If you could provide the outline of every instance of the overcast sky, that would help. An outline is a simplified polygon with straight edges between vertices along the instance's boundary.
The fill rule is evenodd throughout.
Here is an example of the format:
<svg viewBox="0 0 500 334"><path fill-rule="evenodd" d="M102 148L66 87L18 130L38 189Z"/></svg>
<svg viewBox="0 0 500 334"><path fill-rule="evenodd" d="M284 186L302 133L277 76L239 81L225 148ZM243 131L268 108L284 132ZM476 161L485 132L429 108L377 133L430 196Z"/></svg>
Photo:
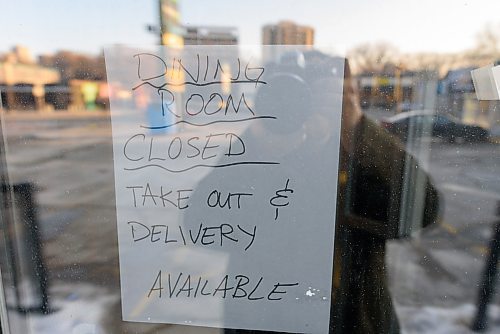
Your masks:
<svg viewBox="0 0 500 334"><path fill-rule="evenodd" d="M180 0L182 22L186 25L206 25L233 26L239 28L240 44L259 44L261 40L261 28L264 24L277 22L284 19L315 27L316 44L341 53L361 43L383 41L389 42L404 52L428 51L433 52L448 52L459 51L472 47L477 33L488 23L500 23L500 0L474 0L469 2L453 0L386 0L382 1L368 0L320 0L257 0L245 1L223 0ZM147 24L158 24L158 0L52 0L40 1L17 0L3 2L0 6L0 52L8 51L15 43L29 47L34 54L49 53L62 49L90 53L98 53L104 45L120 43L135 44L155 44L159 38L145 29Z"/></svg>

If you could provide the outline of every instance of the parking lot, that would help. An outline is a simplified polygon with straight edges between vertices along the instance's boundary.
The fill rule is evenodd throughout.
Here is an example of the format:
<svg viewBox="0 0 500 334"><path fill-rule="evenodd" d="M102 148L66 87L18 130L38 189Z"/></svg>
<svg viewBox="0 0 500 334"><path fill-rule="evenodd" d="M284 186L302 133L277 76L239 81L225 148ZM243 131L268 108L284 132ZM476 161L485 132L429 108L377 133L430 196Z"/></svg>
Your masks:
<svg viewBox="0 0 500 334"><path fill-rule="evenodd" d="M7 161L11 182L31 182L38 188L35 194L43 243L43 255L49 270L49 280L53 295L53 303L61 309L73 300L98 300L95 294L110 297L95 307L104 313L94 315L105 331L106 325L119 331L121 326L136 326L121 322L119 307L119 284L118 251L114 202L114 184L111 135L109 114L91 113L71 117L8 115L4 127L8 148ZM424 149L412 152L431 176L441 195L442 216L439 224L429 227L411 238L390 241L387 246L387 264L390 280L390 288L402 326L408 333L431 332L446 325L450 332L466 331L475 311L478 288L492 234L493 223L500 219L496 214L497 203L500 199L500 145L492 143L452 144L427 139ZM491 331L500 329L500 309L496 305L491 310ZM33 326L41 326L49 317L37 317ZM493 304L498 305L500 298L494 296ZM429 319L425 326L421 323L424 318Z"/></svg>

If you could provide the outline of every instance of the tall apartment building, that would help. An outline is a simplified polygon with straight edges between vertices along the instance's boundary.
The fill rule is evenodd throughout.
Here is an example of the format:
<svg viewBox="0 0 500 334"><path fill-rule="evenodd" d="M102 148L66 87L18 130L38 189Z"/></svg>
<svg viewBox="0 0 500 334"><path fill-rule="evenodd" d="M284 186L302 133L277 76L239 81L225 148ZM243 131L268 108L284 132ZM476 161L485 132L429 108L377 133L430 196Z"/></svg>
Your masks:
<svg viewBox="0 0 500 334"><path fill-rule="evenodd" d="M307 26L302 26L290 21L282 21L277 24L273 24L265 25L262 29L262 45L299 45L312 46L314 43L314 28ZM263 54L264 61L276 60L279 56L277 50L273 49L265 48Z"/></svg>
<svg viewBox="0 0 500 334"><path fill-rule="evenodd" d="M298 25L290 21L282 21L275 25L270 24L263 27L263 39L262 41L264 45L314 45L314 29L311 27Z"/></svg>

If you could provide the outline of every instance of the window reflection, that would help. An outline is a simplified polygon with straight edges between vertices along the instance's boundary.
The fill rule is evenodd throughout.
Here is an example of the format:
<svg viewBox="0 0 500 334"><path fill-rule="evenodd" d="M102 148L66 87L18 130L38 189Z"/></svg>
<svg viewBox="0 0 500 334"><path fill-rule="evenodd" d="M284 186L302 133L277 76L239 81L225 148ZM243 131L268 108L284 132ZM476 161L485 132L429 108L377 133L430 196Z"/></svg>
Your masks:
<svg viewBox="0 0 500 334"><path fill-rule="evenodd" d="M204 9L187 1L152 1L141 6L128 2L119 3L119 14L96 2L91 13L81 6L65 12L71 23L45 11L49 7L23 1L15 10L6 5L6 16L30 18L34 10L47 20L42 26L37 20L24 19L22 27L8 20L9 42L0 45L0 85L3 131L7 152L2 152L4 181L11 191L3 195L1 265L8 317L1 319L16 333L59 332L176 332L180 327L158 324L135 324L121 321L120 295L109 105L109 95L131 100L129 91L108 89L102 47L110 43L161 43L176 47L195 44L238 45L262 43L283 44L305 44L304 52L321 64L323 55L345 53L351 69L344 82L344 100L339 187L338 217L335 241L334 292L331 315L332 332L465 332L477 319L479 285L488 277L487 260L494 246L500 188L499 175L500 101L479 99L470 71L489 65L496 66L500 58L500 32L498 23L478 14L480 4L495 13L493 0L465 6L445 2L431 5L423 2L411 12L388 0L376 7L347 4L330 5L326 1L303 5L255 3L259 11L246 5L219 1ZM47 271L49 314L18 312L16 293L37 299L32 287L16 286L14 276L34 276L8 256L9 252L24 253L21 231L10 241L10 226L26 227L20 212L28 208L11 192L20 183L32 186L43 264ZM492 332L498 331L498 299L493 291L488 304L490 315L484 318ZM268 54L268 60L288 62L289 66L305 66L306 58ZM453 6L465 30L446 21ZM111 24L104 30L102 22L117 17L128 25ZM89 50L81 31L94 37ZM220 331L216 329L180 328L185 331ZM329 130L320 127L313 135L320 137ZM111 31L112 38L100 40L105 30ZM455 35L461 37L454 47L449 46ZM406 36L400 40L391 31L399 31ZM246 17L254 17L255 25L246 24ZM313 73L311 81L321 78L321 73ZM59 21L64 29L51 29ZM45 49L36 43L36 38L45 43ZM134 102L149 105L146 98ZM24 32L36 37L27 40ZM288 7L299 7L299 14ZM371 34L380 27L383 33ZM65 38L64 30L73 35Z"/></svg>

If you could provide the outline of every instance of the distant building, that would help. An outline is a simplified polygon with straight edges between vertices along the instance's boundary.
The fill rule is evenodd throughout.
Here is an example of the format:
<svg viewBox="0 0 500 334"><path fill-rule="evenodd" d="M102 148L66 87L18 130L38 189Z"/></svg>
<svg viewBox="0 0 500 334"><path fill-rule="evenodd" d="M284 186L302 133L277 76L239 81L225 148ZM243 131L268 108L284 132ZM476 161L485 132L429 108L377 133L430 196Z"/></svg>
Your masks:
<svg viewBox="0 0 500 334"><path fill-rule="evenodd" d="M65 85L69 84L70 80L76 79L81 80L92 80L97 81L106 80L106 72L104 58L102 54L98 56L82 54L70 51L58 51L57 53L50 55L43 55L39 57L39 65L57 69L59 71L61 78L61 83Z"/></svg>
<svg viewBox="0 0 500 334"><path fill-rule="evenodd" d="M450 70L446 75L439 83L438 92L438 104L437 108L439 112L451 114L465 123L479 125L490 130L490 136L500 137L500 101L496 100L490 101L478 101L470 72L478 67L471 66Z"/></svg>
<svg viewBox="0 0 500 334"><path fill-rule="evenodd" d="M107 91L105 66L103 56L96 56L84 55L68 51L60 51L53 55L44 55L39 57L38 62L33 58L28 48L16 46L12 51L0 56L0 95L3 108L7 110L31 110L46 111L58 109L65 110L107 108Z"/></svg>
<svg viewBox="0 0 500 334"><path fill-rule="evenodd" d="M17 45L16 45L8 55L9 58L9 55L14 57L14 62L24 64L34 64L36 63L33 57L29 48L23 46Z"/></svg>
<svg viewBox="0 0 500 334"><path fill-rule="evenodd" d="M314 43L314 29L311 27L298 25L290 21L282 21L277 24L273 24L265 25L262 29L262 45L287 45L306 46L306 48L310 48ZM277 49L271 48L264 48L263 55L264 61L277 61L281 54Z"/></svg>
<svg viewBox="0 0 500 334"><path fill-rule="evenodd" d="M184 45L238 45L238 32L237 28L233 27L200 26L192 26L188 27L185 27L184 40Z"/></svg>
<svg viewBox="0 0 500 334"><path fill-rule="evenodd" d="M475 67L471 66L467 67L449 70L445 77L441 80L440 80L438 88L439 97L438 110L451 114L456 117L462 119L466 110L477 109L478 102L476 97L472 78L470 73Z"/></svg>
<svg viewBox="0 0 500 334"><path fill-rule="evenodd" d="M262 30L262 45L314 45L314 29L311 27L298 25L289 21L282 21L275 25L265 25Z"/></svg>
<svg viewBox="0 0 500 334"><path fill-rule="evenodd" d="M69 109L73 110L82 109L107 108L107 100L101 95L105 90L103 83L106 79L106 72L104 58L102 54L98 56L89 55L68 51L60 51L52 55L43 55L38 58L41 65L57 69L59 71L61 79L57 85L46 86L46 102L51 105L56 109Z"/></svg>
<svg viewBox="0 0 500 334"><path fill-rule="evenodd" d="M358 86L359 86L360 104L362 108L374 108L393 109L400 112L403 111L427 109L434 109L436 102L436 96L438 73L431 71L421 71L417 72L409 71L389 71L378 73L363 73L357 76Z"/></svg>
<svg viewBox="0 0 500 334"><path fill-rule="evenodd" d="M60 81L60 74L56 69L36 64L27 48L16 46L12 51L1 57L0 64L0 85L1 99L3 103L3 107L7 109L45 109L45 101L46 85L54 84Z"/></svg>

